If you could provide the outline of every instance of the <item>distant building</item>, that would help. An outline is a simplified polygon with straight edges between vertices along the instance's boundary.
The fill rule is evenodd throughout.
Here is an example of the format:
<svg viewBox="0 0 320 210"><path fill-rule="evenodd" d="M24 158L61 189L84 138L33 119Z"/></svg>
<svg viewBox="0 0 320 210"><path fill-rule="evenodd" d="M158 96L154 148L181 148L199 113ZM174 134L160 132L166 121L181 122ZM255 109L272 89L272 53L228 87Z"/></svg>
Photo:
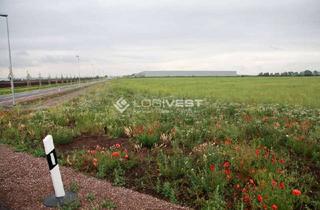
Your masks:
<svg viewBox="0 0 320 210"><path fill-rule="evenodd" d="M139 77L194 77L201 77L220 76L237 76L237 72L235 71L142 71L142 72L135 74L132 76Z"/></svg>

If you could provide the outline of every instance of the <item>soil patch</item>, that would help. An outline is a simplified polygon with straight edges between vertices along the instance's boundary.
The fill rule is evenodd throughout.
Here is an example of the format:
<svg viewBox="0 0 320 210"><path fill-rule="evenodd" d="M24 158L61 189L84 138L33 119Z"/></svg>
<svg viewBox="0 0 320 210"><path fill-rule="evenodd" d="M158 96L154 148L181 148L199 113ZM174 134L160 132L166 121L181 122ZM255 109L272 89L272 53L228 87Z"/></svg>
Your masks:
<svg viewBox="0 0 320 210"><path fill-rule="evenodd" d="M116 144L121 144L121 147L126 149L130 152L132 150L134 146L133 145L128 138L111 138L107 136L79 136L74 139L71 143L67 144L60 145L56 145L58 151L60 151L63 153L67 153L76 150L82 150L94 149L98 146L104 148L108 148Z"/></svg>

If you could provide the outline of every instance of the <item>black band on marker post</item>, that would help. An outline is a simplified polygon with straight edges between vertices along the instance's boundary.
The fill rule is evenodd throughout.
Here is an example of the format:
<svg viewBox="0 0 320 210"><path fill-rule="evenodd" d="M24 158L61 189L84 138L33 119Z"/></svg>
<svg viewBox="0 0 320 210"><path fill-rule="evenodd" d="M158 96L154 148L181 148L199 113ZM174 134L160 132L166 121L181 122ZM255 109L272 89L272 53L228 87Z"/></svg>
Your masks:
<svg viewBox="0 0 320 210"><path fill-rule="evenodd" d="M56 153L54 148L50 153L46 155L47 160L49 168L49 170L52 170L58 163ZM51 154L53 154L54 159L54 163L53 163L51 158Z"/></svg>

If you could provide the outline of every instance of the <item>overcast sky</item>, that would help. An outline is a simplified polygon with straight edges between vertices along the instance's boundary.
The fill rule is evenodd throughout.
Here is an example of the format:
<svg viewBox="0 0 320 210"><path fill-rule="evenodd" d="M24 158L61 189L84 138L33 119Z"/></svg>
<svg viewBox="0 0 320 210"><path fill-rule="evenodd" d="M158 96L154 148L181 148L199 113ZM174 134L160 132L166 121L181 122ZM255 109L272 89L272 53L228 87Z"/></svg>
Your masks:
<svg viewBox="0 0 320 210"><path fill-rule="evenodd" d="M110 75L130 74L145 70L235 70L242 74L256 74L262 71L276 72L283 71L320 70L320 0L270 0L266 1L254 0L120 0L0 0L0 13L9 14L9 23L14 74L19 77L25 77L27 69L33 76L37 76L41 71L42 76L78 75L78 68L75 55L80 55L80 69L81 75L105 74ZM0 77L6 77L8 73L8 54L5 19L0 18Z"/></svg>

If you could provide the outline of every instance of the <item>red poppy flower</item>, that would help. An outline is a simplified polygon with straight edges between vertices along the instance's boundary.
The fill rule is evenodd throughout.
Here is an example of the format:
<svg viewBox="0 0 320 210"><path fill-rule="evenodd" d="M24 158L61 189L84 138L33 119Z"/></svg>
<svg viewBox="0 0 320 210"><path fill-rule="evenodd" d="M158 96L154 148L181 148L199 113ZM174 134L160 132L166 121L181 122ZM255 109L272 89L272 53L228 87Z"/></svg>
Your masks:
<svg viewBox="0 0 320 210"><path fill-rule="evenodd" d="M284 159L280 159L279 162L279 163L284 164L285 162L285 160Z"/></svg>
<svg viewBox="0 0 320 210"><path fill-rule="evenodd" d="M263 197L259 194L257 197L258 202L261 203L263 201Z"/></svg>
<svg viewBox="0 0 320 210"><path fill-rule="evenodd" d="M272 183L271 183L274 188L277 184L277 182L273 179L272 178Z"/></svg>
<svg viewBox="0 0 320 210"><path fill-rule="evenodd" d="M114 157L120 157L120 153L118 152L113 152L112 155Z"/></svg>
<svg viewBox="0 0 320 210"><path fill-rule="evenodd" d="M259 148L258 150L257 148L255 152L257 157L258 155L259 157L260 152Z"/></svg>
<svg viewBox="0 0 320 210"><path fill-rule="evenodd" d="M215 165L214 164L210 164L210 171L213 171L211 172L215 171Z"/></svg>
<svg viewBox="0 0 320 210"><path fill-rule="evenodd" d="M280 182L279 185L280 190L281 189L285 189L285 185L284 182Z"/></svg>
<svg viewBox="0 0 320 210"><path fill-rule="evenodd" d="M120 148L122 146L118 143L116 144L115 145L116 148Z"/></svg>
<svg viewBox="0 0 320 210"><path fill-rule="evenodd" d="M231 170L230 169L226 169L225 168L224 173L229 176L231 174Z"/></svg>
<svg viewBox="0 0 320 210"><path fill-rule="evenodd" d="M129 157L127 153L124 157L126 159L130 158Z"/></svg>
<svg viewBox="0 0 320 210"><path fill-rule="evenodd" d="M300 196L301 195L301 191L297 189L293 189L292 191L292 195L296 196Z"/></svg>
<svg viewBox="0 0 320 210"><path fill-rule="evenodd" d="M278 210L278 209L277 205L274 204L271 206L272 210Z"/></svg>
<svg viewBox="0 0 320 210"><path fill-rule="evenodd" d="M223 164L224 169L225 168L229 168L231 165L229 161L225 161Z"/></svg>

